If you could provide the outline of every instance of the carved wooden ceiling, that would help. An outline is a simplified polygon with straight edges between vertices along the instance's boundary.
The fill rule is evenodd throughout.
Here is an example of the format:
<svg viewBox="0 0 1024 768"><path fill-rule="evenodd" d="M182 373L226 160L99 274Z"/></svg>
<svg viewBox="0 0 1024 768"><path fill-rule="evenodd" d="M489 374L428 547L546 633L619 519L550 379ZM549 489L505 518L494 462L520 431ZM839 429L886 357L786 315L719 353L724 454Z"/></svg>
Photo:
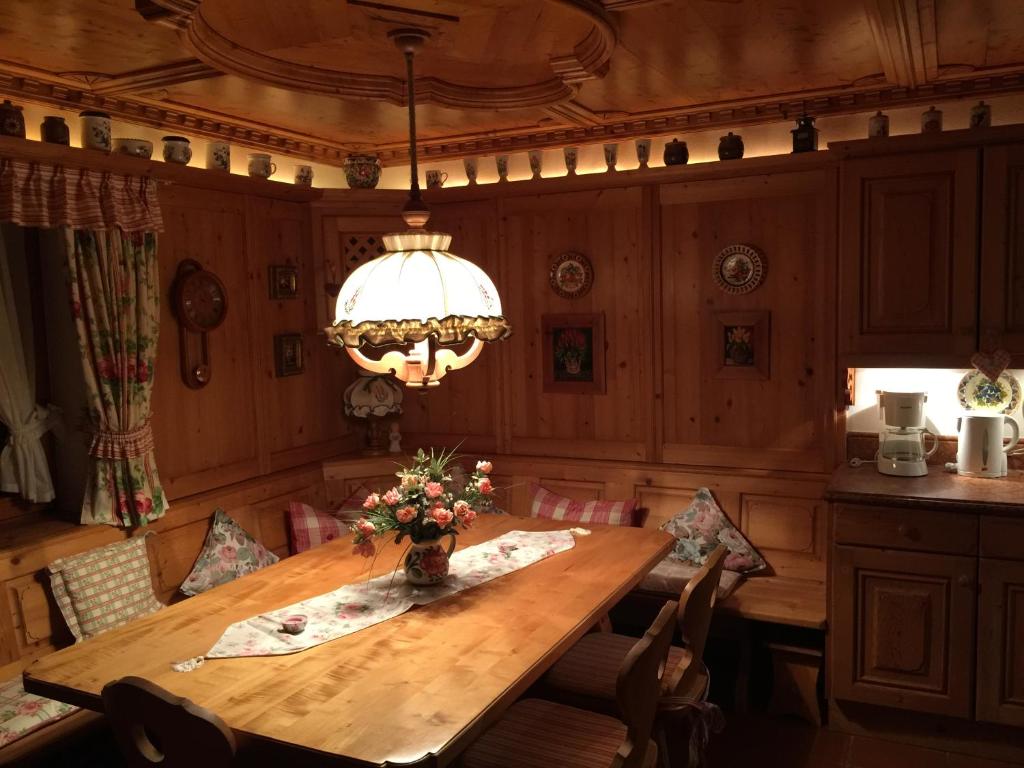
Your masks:
<svg viewBox="0 0 1024 768"><path fill-rule="evenodd" d="M13 99L70 108L101 108L126 121L212 136L337 164L349 151L379 151L387 163L405 159L404 61L386 35L393 28L414 26L429 30L432 39L417 60L418 123L425 156L441 157L577 143L776 120L805 112L821 115L1024 90L1024 19L1019 0L526 0L133 0L16 0L0 3L0 93Z"/></svg>

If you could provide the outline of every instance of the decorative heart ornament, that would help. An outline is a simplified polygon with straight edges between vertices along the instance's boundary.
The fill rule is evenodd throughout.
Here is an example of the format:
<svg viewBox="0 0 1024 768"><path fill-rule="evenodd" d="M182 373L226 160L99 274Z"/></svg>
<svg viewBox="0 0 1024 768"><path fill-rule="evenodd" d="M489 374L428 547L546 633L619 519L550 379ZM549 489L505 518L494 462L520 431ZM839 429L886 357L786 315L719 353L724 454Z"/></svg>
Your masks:
<svg viewBox="0 0 1024 768"><path fill-rule="evenodd" d="M1008 368L1011 362L1011 356L1006 350L997 350L990 353L978 352L971 356L971 364L989 379L994 382L998 380L999 376Z"/></svg>

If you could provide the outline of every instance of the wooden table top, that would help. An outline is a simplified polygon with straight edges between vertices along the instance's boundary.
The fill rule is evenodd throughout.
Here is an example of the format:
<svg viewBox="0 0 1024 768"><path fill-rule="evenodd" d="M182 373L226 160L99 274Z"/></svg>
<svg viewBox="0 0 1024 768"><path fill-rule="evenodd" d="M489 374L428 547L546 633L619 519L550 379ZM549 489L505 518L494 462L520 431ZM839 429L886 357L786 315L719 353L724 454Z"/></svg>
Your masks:
<svg viewBox="0 0 1024 768"><path fill-rule="evenodd" d="M592 525L592 536L577 537L575 548L476 587L312 649L294 655L210 660L191 673L174 672L170 663L206 653L231 623L317 595L367 577L367 561L352 554L349 541L332 542L36 661L25 672L26 690L101 711L100 691L107 681L136 674L217 713L237 732L260 739L299 746L321 760L329 755L346 765L448 764L668 553L674 539L658 530ZM567 522L508 516L483 516L474 529L459 536L460 547L481 542L511 530L556 530L570 527ZM376 561L373 576L392 570L404 548L388 544Z"/></svg>

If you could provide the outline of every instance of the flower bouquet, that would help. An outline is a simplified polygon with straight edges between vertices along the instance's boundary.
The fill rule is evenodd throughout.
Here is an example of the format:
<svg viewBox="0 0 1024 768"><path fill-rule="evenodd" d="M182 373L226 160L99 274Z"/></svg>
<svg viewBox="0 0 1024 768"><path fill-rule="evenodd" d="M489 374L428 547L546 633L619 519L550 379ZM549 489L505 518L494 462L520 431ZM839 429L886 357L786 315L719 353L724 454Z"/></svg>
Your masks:
<svg viewBox="0 0 1024 768"><path fill-rule="evenodd" d="M475 470L461 489L453 482L452 471L456 457L453 451L442 451L436 456L432 448L429 455L419 450L412 466L396 472L399 483L382 494L372 492L363 503L364 515L350 527L354 535L354 552L370 557L376 553L374 539L396 531L395 542L399 543L408 536L411 545L404 561L407 580L415 584L436 584L443 581L448 571L448 558L453 550L458 529L470 527L481 508L486 507L493 487L488 475L492 469L490 461L478 461ZM447 549L440 547L440 538L451 537Z"/></svg>

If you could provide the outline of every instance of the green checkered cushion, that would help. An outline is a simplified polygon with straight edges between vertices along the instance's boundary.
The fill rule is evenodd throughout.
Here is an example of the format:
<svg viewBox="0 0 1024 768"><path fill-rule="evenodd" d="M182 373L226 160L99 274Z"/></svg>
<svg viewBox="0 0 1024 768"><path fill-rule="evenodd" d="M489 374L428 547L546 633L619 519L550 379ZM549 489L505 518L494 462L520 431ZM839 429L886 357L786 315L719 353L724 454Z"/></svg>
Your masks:
<svg viewBox="0 0 1024 768"><path fill-rule="evenodd" d="M164 607L155 596L151 580L146 540L151 533L54 561L48 566L52 591L70 630L78 642L124 624L137 617L147 615Z"/></svg>

